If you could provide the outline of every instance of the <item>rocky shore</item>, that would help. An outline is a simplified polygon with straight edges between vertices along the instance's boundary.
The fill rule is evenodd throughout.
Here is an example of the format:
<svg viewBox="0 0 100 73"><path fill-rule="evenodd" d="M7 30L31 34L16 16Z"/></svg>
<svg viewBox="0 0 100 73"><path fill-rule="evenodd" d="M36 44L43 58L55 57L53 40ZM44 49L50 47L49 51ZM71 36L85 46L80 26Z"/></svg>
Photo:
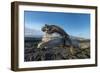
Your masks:
<svg viewBox="0 0 100 73"><path fill-rule="evenodd" d="M32 46L30 47L28 46L29 47L25 47L24 56L25 54L24 59L24 61L28 62L29 61L40 61L55 60L61 60L76 59L85 59L90 58L90 41L88 40L80 40L80 48L72 48L73 54L70 52L70 48L68 47L61 47L47 48L45 49L44 47L43 49L37 48L32 47L33 46L32 43L28 44Z"/></svg>

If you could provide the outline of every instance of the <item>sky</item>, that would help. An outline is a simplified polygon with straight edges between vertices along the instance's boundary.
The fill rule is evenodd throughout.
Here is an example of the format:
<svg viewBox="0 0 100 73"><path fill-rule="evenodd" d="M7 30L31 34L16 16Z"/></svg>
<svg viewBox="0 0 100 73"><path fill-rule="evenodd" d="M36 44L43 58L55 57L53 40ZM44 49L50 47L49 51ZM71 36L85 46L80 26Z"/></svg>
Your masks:
<svg viewBox="0 0 100 73"><path fill-rule="evenodd" d="M46 24L57 25L64 29L69 35L80 37L86 38L90 38L90 14L76 13L68 13L54 12L49 12L35 11L24 11L24 19L25 29L27 28L41 31L41 28Z"/></svg>

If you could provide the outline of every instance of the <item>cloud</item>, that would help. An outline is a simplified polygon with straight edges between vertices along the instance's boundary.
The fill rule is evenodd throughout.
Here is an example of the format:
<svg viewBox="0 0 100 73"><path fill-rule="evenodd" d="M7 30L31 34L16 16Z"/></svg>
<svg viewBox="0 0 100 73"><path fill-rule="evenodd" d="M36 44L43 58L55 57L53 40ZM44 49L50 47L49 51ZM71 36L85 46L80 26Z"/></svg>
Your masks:
<svg viewBox="0 0 100 73"><path fill-rule="evenodd" d="M24 33L25 37L41 37L43 34L43 32L39 30L33 29L32 29L25 27L25 29Z"/></svg>

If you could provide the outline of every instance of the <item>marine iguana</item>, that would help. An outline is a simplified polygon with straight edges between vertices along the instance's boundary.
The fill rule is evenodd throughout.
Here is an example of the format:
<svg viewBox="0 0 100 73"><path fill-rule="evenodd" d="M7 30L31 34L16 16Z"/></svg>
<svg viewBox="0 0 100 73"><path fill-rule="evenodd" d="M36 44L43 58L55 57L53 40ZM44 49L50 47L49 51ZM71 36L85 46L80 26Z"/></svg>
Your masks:
<svg viewBox="0 0 100 73"><path fill-rule="evenodd" d="M70 44L68 45L72 45L72 44L69 34L68 36L68 32L67 34L63 29L56 25L51 25L45 24L45 25L42 29L42 31L47 33L50 34L56 33L60 34L63 38L63 46L66 46L66 41L69 41Z"/></svg>

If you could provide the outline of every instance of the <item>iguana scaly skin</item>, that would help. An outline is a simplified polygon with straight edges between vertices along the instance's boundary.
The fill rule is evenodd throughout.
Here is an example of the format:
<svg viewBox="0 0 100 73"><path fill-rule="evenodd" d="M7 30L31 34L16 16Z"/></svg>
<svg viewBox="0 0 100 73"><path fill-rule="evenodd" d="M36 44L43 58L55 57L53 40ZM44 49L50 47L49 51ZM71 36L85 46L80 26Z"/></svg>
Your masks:
<svg viewBox="0 0 100 73"><path fill-rule="evenodd" d="M67 45L66 44L66 41L69 41L70 45L72 45L72 43L70 39L70 37L63 29L58 26L54 25L50 25L46 24L45 25L42 29L43 32L50 34L56 33L60 34L63 38L63 46Z"/></svg>

